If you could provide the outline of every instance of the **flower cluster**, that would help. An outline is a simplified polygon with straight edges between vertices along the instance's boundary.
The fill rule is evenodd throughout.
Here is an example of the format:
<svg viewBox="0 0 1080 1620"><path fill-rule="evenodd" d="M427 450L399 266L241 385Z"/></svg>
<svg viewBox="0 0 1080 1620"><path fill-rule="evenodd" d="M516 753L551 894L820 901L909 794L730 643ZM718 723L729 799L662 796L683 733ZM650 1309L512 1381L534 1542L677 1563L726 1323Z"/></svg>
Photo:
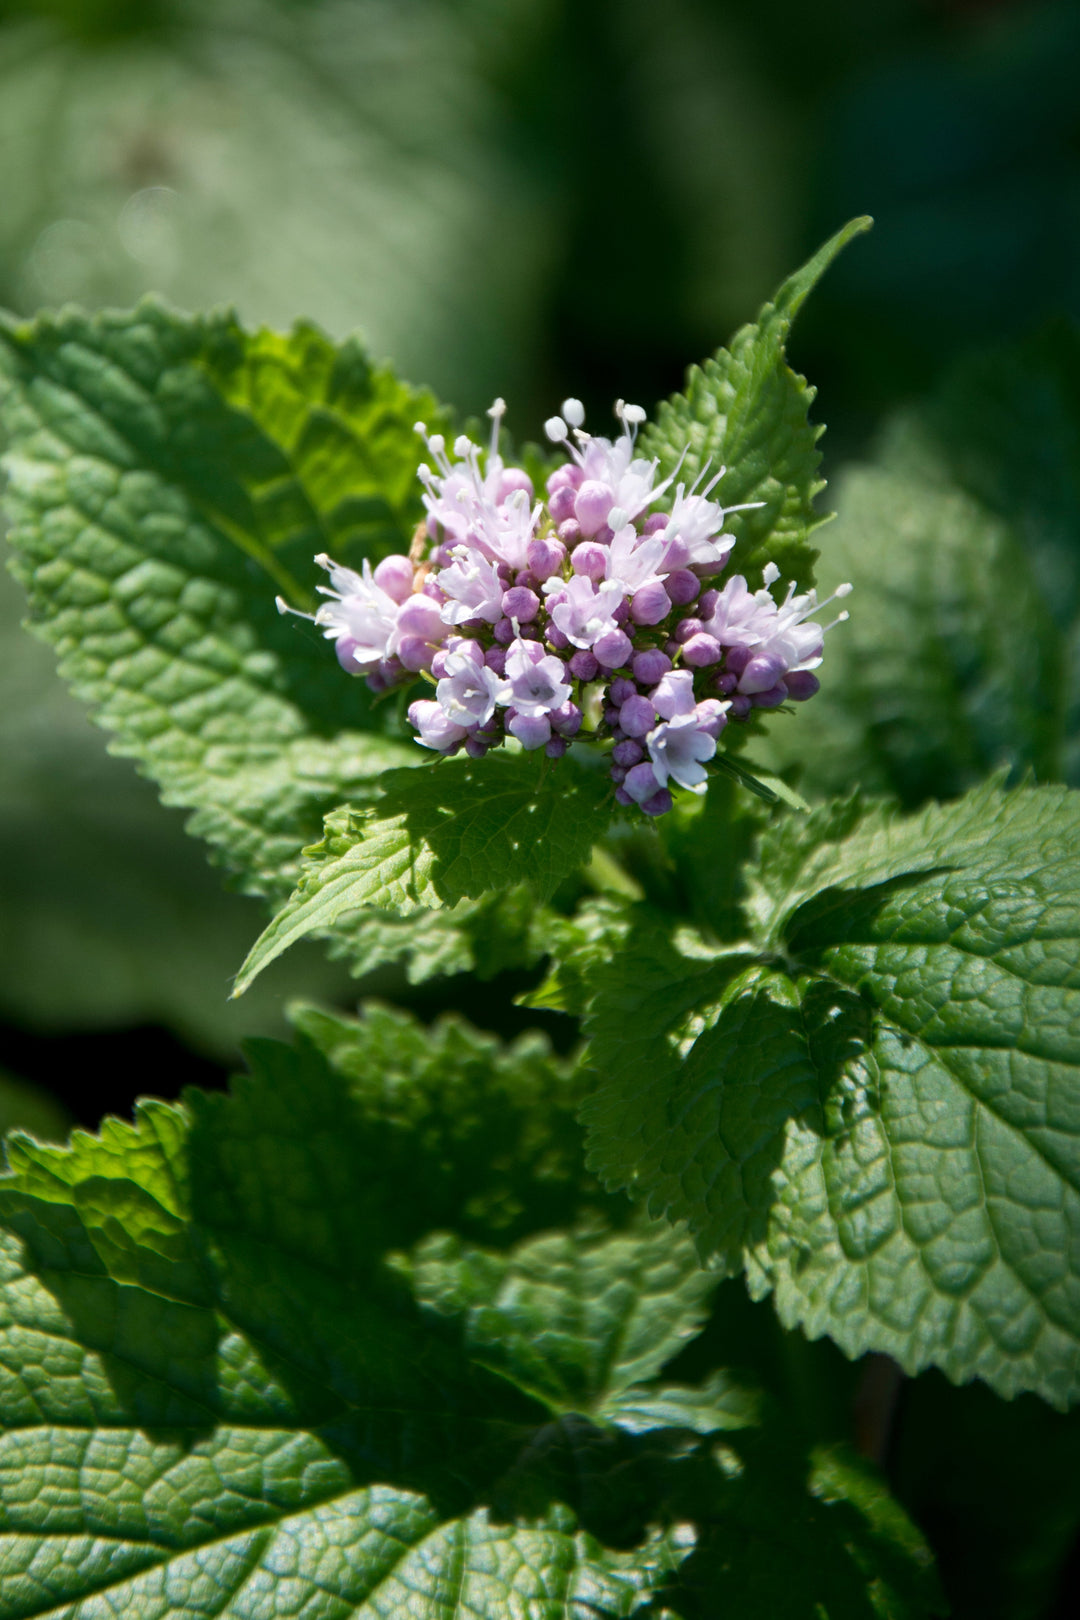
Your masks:
<svg viewBox="0 0 1080 1620"><path fill-rule="evenodd" d="M581 403L569 398L545 426L550 441L564 448L568 460L548 478L544 501L523 469L505 465L497 449L504 402L494 403L488 452L461 435L449 451L444 438L417 424L432 462L419 468L427 514L409 556L393 555L359 573L319 556L331 579L314 620L334 642L341 666L381 692L425 674L434 684L434 697L413 702L407 712L421 744L444 754L463 748L476 759L509 737L558 759L573 738L612 742L610 770L619 802L656 816L671 808L670 783L702 793L721 730L751 713L813 696L827 628L811 617L820 607L814 592L773 597L779 569L766 567L763 587L753 592L740 574L719 582L735 541L723 528L732 511L711 497L726 469L688 489L676 473L658 480L658 462L634 455L641 408L617 402L621 433L613 440L586 434ZM670 510L654 509L667 496Z"/></svg>

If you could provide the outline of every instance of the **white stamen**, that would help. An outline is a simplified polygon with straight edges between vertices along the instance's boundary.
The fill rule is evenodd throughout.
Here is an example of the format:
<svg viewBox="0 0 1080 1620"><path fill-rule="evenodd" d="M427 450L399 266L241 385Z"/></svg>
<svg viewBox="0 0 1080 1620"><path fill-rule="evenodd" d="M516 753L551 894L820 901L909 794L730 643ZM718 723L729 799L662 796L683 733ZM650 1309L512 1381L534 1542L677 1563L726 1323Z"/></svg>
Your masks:
<svg viewBox="0 0 1080 1620"><path fill-rule="evenodd" d="M646 412L642 407L631 404L625 404L622 413L622 419L629 426L639 426L646 421Z"/></svg>
<svg viewBox="0 0 1080 1620"><path fill-rule="evenodd" d="M461 435L455 440L454 447L454 454L460 458L466 459L475 447L470 439L465 435Z"/></svg>
<svg viewBox="0 0 1080 1620"><path fill-rule="evenodd" d="M300 617L311 622L316 622L315 616L293 607L285 601L279 594L275 599L275 605L280 615L291 615Z"/></svg>
<svg viewBox="0 0 1080 1620"><path fill-rule="evenodd" d="M584 421L585 414L582 402L575 398L569 398L563 401L561 408L562 414L568 424L575 428L580 428Z"/></svg>
<svg viewBox="0 0 1080 1620"><path fill-rule="evenodd" d="M556 415L548 419L544 425L545 434L553 443L561 443L567 438L568 434L567 422L561 417Z"/></svg>
<svg viewBox="0 0 1080 1620"><path fill-rule="evenodd" d="M780 578L780 569L774 562L768 562L763 569L763 579L766 587L770 587L776 580Z"/></svg>

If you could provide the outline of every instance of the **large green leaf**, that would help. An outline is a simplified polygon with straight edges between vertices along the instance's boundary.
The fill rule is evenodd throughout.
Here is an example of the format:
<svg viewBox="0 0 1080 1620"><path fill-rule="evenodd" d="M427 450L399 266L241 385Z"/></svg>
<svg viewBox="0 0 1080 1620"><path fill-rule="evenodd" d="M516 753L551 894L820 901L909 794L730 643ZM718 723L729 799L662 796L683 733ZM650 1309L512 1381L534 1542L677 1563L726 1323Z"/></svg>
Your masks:
<svg viewBox="0 0 1080 1620"><path fill-rule="evenodd" d="M337 347L311 327L297 327L289 337L243 331L229 314L188 319L149 299L132 314L88 317L73 310L25 324L8 321L0 336L0 383L14 567L29 591L32 620L59 651L62 672L124 752L156 779L167 802L196 810L190 828L207 838L254 892L284 895L300 847L316 835L322 815L391 763L408 763L415 752L377 733L387 711L374 709L360 683L345 680L317 632L276 614L274 592L307 601L314 578L313 552L330 548L343 559L406 545L418 509L413 477L418 451L412 423L434 403L372 365L356 342Z"/></svg>
<svg viewBox="0 0 1080 1620"><path fill-rule="evenodd" d="M829 536L830 579L854 581L851 621L829 638L821 693L792 726L781 722L771 728L765 751L778 763L801 766L804 781L819 792L842 792L853 779L912 803L961 793L996 767L1033 768L1041 780L1080 781L1080 332L1061 322L1028 341L962 362L927 403L890 423L873 464L849 470L839 484L838 519Z"/></svg>
<svg viewBox="0 0 1080 1620"><path fill-rule="evenodd" d="M738 539L730 566L758 585L763 565L774 561L783 575L809 587L817 553L809 544L808 534L823 520L812 504L825 485L818 476L821 457L816 445L822 431L807 420L815 392L786 362L785 345L793 321L805 299L835 257L853 237L869 228L870 219L859 217L835 234L805 266L788 278L754 322L738 330L728 347L688 372L685 390L664 403L640 439L643 454L660 457L662 471L670 474L681 461L680 476L688 486L709 469L728 469L716 492L726 507L753 501L763 503L760 509L733 515L728 529Z"/></svg>
<svg viewBox="0 0 1080 1620"><path fill-rule="evenodd" d="M625 954L595 977L590 1026L600 1089L587 1105L594 1167L608 1180L644 1194L651 1212L689 1221L704 1252L732 1271L745 1265L755 1295L772 1291L783 1322L832 1336L848 1354L885 1350L911 1372L935 1363L956 1381L980 1375L1006 1396L1029 1388L1062 1406L1080 1396L1080 799L1063 788L1003 790L992 783L954 804L905 820L883 809L861 818L855 801L780 824L766 837L747 916L755 939L744 946L706 947L690 929L640 928Z"/></svg>
<svg viewBox="0 0 1080 1620"><path fill-rule="evenodd" d="M0 1283L0 1615L7 1620L129 1612L160 1620L205 1615L343 1620L345 1615L585 1620L642 1613L653 1598L672 1615L698 1616L703 1593L750 1615L922 1616L937 1611L927 1549L878 1484L855 1478L836 1455L810 1456L780 1414L719 1375L699 1390L663 1381L663 1365L700 1327L710 1283L683 1233L644 1221L588 1183L566 1133L578 1087L535 1041L506 1052L453 1023L430 1035L401 1016L372 1009L360 1023L308 1012L300 1050L256 1042L252 1073L227 1096L189 1092L181 1106L144 1103L132 1127L115 1121L59 1150L15 1137L10 1175L0 1181L3 1271ZM769 1574L724 1548L771 1545L777 1489L786 1503L776 1536L801 1548L780 1609L750 1601ZM564 1232L539 1236L558 1209Z"/></svg>
<svg viewBox="0 0 1080 1620"><path fill-rule="evenodd" d="M345 808L328 818L323 842L306 851L306 863L296 891L255 944L237 979L239 995L259 972L297 940L315 931L326 932L365 906L404 913L456 903L527 883L541 899L548 899L562 880L587 860L593 843L604 832L614 808L609 784L599 770L590 770L567 758L552 769L546 760L523 754L496 754L482 761L457 760L421 771L388 772L378 783L383 795L370 810L358 814Z"/></svg>

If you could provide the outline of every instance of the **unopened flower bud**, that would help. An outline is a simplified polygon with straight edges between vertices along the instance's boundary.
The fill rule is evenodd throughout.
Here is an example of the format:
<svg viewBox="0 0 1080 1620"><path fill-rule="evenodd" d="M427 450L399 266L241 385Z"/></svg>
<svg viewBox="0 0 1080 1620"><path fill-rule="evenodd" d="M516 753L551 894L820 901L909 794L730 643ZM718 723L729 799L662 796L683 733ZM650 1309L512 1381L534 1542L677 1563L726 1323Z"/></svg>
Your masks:
<svg viewBox="0 0 1080 1620"><path fill-rule="evenodd" d="M600 664L605 668L612 669L620 668L627 664L633 650L631 639L621 630L614 630L606 633L597 640L592 649Z"/></svg>
<svg viewBox="0 0 1080 1620"><path fill-rule="evenodd" d="M464 744L465 751L472 759L479 759L484 757L488 750L488 743L477 737L469 737Z"/></svg>
<svg viewBox="0 0 1080 1620"><path fill-rule="evenodd" d="M608 560L608 553L603 546L594 541L586 540L576 546L571 554L570 561L575 573L590 578L597 584L604 579Z"/></svg>
<svg viewBox="0 0 1080 1620"><path fill-rule="evenodd" d="M682 620L675 629L674 638L677 644L681 645L690 640L692 636L699 634L704 630L704 625L700 619L693 617L689 617Z"/></svg>
<svg viewBox="0 0 1080 1620"><path fill-rule="evenodd" d="M619 726L627 737L638 738L645 736L656 724L656 711L652 702L644 696L634 695L626 700L621 706L619 713Z"/></svg>
<svg viewBox="0 0 1080 1620"><path fill-rule="evenodd" d="M558 629L554 624L549 624L547 632L547 640L551 647L557 651L562 651L570 644L565 634Z"/></svg>
<svg viewBox="0 0 1080 1620"><path fill-rule="evenodd" d="M769 709L777 707L787 700L788 694L786 687L783 683L779 683L767 690L751 694L751 700L754 708Z"/></svg>
<svg viewBox="0 0 1080 1620"><path fill-rule="evenodd" d="M657 580L643 586L634 593L630 606L630 616L637 625L654 625L665 619L670 611L671 602L663 582Z"/></svg>
<svg viewBox="0 0 1080 1620"><path fill-rule="evenodd" d="M702 593L698 606L698 614L701 619L706 622L713 616L721 593L714 588Z"/></svg>
<svg viewBox="0 0 1080 1620"><path fill-rule="evenodd" d="M516 632L509 618L503 617L496 622L493 631L494 637L502 646L508 646L511 641L515 639Z"/></svg>
<svg viewBox="0 0 1080 1620"><path fill-rule="evenodd" d="M500 646L496 646L487 650L484 654L484 662L500 679L505 673L506 649Z"/></svg>
<svg viewBox="0 0 1080 1620"><path fill-rule="evenodd" d="M506 616L524 623L534 619L540 607L540 599L533 591L517 584L506 592L503 599L503 611Z"/></svg>
<svg viewBox="0 0 1080 1620"><path fill-rule="evenodd" d="M535 538L529 542L526 553L528 568L538 582L544 580L559 572L566 555L566 549L560 542L551 538Z"/></svg>
<svg viewBox="0 0 1080 1620"><path fill-rule="evenodd" d="M571 484L564 484L553 492L549 497L548 508L553 521L557 526L575 517L576 492Z"/></svg>
<svg viewBox="0 0 1080 1620"><path fill-rule="evenodd" d="M397 617L397 629L400 635L408 637L416 636L431 641L441 641L447 633L447 627L442 619L439 605L426 595L418 593L410 596L400 608Z"/></svg>
<svg viewBox="0 0 1080 1620"><path fill-rule="evenodd" d="M572 518L565 521L558 526L558 536L567 551L572 551L576 545L580 543L584 537L580 525Z"/></svg>
<svg viewBox="0 0 1080 1620"><path fill-rule="evenodd" d="M625 779L626 790L637 803L642 803L656 794L661 785L657 780L652 765L647 762L642 762L629 770Z"/></svg>
<svg viewBox="0 0 1080 1620"><path fill-rule="evenodd" d="M637 741L629 737L616 744L612 751L612 759L616 765L627 769L639 763L644 758L644 751L642 745Z"/></svg>
<svg viewBox="0 0 1080 1620"><path fill-rule="evenodd" d="M622 786L617 786L615 794L616 801L622 806L627 807L631 805L635 802ZM613 780L615 775L613 770L612 774Z"/></svg>
<svg viewBox="0 0 1080 1620"><path fill-rule="evenodd" d="M500 478L496 500L498 505L504 503L516 491L522 491L528 502L532 501L534 490L531 478L522 468L508 467L503 472Z"/></svg>
<svg viewBox="0 0 1080 1620"><path fill-rule="evenodd" d="M428 641L419 636L403 636L398 643L398 657L404 669L414 673L430 667L434 650Z"/></svg>
<svg viewBox="0 0 1080 1620"><path fill-rule="evenodd" d="M791 700L797 702L805 701L814 696L820 690L820 683L817 677L810 671L793 671L785 676L783 683Z"/></svg>
<svg viewBox="0 0 1080 1620"><path fill-rule="evenodd" d="M661 531L671 522L669 514L661 512L651 514L646 520L641 531L643 535L648 536Z"/></svg>
<svg viewBox="0 0 1080 1620"><path fill-rule="evenodd" d="M573 677L585 683L595 680L599 670L599 665L593 653L586 649L580 649L574 653L568 662L568 669Z"/></svg>
<svg viewBox="0 0 1080 1620"><path fill-rule="evenodd" d="M381 560L373 569L373 577L376 584L397 603L403 603L412 592L415 576L414 565L406 555L391 555Z"/></svg>
<svg viewBox="0 0 1080 1620"><path fill-rule="evenodd" d="M683 658L685 663L695 668L702 668L719 662L722 656L722 646L711 636L704 632L692 636L683 646Z"/></svg>
<svg viewBox="0 0 1080 1620"><path fill-rule="evenodd" d="M546 715L531 716L515 713L508 723L508 729L521 743L526 750L532 750L544 746L551 738L551 727Z"/></svg>
<svg viewBox="0 0 1080 1620"><path fill-rule="evenodd" d="M701 588L700 581L697 576L688 569L680 568L668 574L663 582L670 602L676 606L684 606L696 600ZM702 607L700 610L703 618L709 617Z"/></svg>
<svg viewBox="0 0 1080 1620"><path fill-rule="evenodd" d="M565 754L568 745L564 738L555 736L551 738L545 746L545 752L547 756L553 759L561 758Z"/></svg>
<svg viewBox="0 0 1080 1620"><path fill-rule="evenodd" d="M748 661L739 679L739 690L752 695L764 693L774 688L785 671L784 659L779 655L756 653Z"/></svg>
<svg viewBox="0 0 1080 1620"><path fill-rule="evenodd" d="M663 565L666 569L674 571L686 568L691 559L691 548L681 534L675 533L669 541L663 556Z"/></svg>
<svg viewBox="0 0 1080 1620"><path fill-rule="evenodd" d="M728 713L730 719L737 720L745 719L751 711L752 705L751 698L737 691L731 698Z"/></svg>
<svg viewBox="0 0 1080 1620"><path fill-rule="evenodd" d="M335 651L341 668L348 673L355 675L363 672L355 661L354 654L359 644L354 637L344 635L337 638L335 642Z"/></svg>
<svg viewBox="0 0 1080 1620"><path fill-rule="evenodd" d="M613 503L613 494L607 484L594 480L585 480L577 493L575 504L575 516L583 534L587 537L595 535L605 524Z"/></svg>
<svg viewBox="0 0 1080 1620"><path fill-rule="evenodd" d="M726 648L724 666L726 671L738 677L742 675L752 656L752 649L739 645Z"/></svg>
<svg viewBox="0 0 1080 1620"><path fill-rule="evenodd" d="M635 682L624 677L618 677L610 685L608 692L609 699L615 706L620 706L629 698L637 695L637 688Z"/></svg>
<svg viewBox="0 0 1080 1620"><path fill-rule="evenodd" d="M635 654L632 663L632 668L635 679L643 685L651 687L672 669L672 661L667 655L658 649L649 649Z"/></svg>
<svg viewBox="0 0 1080 1620"><path fill-rule="evenodd" d="M558 709L551 711L548 716L553 729L565 738L570 738L576 735L582 725L582 713L580 708L572 702L567 702Z"/></svg>

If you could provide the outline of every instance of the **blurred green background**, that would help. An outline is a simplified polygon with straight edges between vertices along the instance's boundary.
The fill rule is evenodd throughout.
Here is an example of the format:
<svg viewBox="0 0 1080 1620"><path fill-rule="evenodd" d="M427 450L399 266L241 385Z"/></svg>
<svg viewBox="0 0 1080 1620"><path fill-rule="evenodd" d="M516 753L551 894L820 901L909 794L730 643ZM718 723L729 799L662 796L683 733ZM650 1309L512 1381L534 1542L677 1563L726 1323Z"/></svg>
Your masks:
<svg viewBox="0 0 1080 1620"><path fill-rule="evenodd" d="M865 448L885 412L925 391L958 353L1080 306L1080 10L1074 5L900 0L488 0L0 0L0 302L22 313L62 302L126 305L151 288L187 308L233 302L247 321L286 324L303 312L339 336L359 326L374 350L469 414L504 393L518 437L535 436L554 402L573 390L605 418L616 394L650 404L743 320L823 236L853 213L873 212L878 224L834 269L803 317L793 358L819 384L829 472ZM23 1079L46 1080L81 1120L194 1077L214 1082L245 1032L277 1029L284 997L299 992L352 1000L354 987L315 950L295 956L238 1008L225 1002L229 979L260 922L255 905L230 894L127 762L115 760L52 673L52 655L20 632L20 593L6 576L0 583L0 1065Z"/></svg>
<svg viewBox="0 0 1080 1620"><path fill-rule="evenodd" d="M1004 0L387 0L0 0L0 303L25 314L44 304L127 305L150 288L189 308L234 303L246 321L286 325L303 313L339 336L360 327L375 351L470 415L503 393L516 438L537 437L543 418L570 391L605 419L617 394L650 405L678 384L685 366L723 341L824 237L852 214L873 213L877 227L840 260L801 317L792 358L818 385L828 475L868 450L889 413L926 397L958 357L1080 310L1080 6ZM53 673L53 654L20 631L20 592L0 573L0 1126L22 1121L44 1134L127 1107L135 1094L222 1082L242 1033L280 1031L283 1000L299 993L349 1004L357 988L314 948L290 953L240 1005L226 1002L230 979L262 921L255 904L225 892L197 846L126 761L116 760ZM1062 1477L1076 1477L1074 1436L1033 1402L1009 1407L1011 1464L992 1459L996 1421L978 1389L960 1396L920 1379L902 1432L924 1436L892 1459L893 1482L932 1530L960 1613L1014 1617L1073 1613L1080 1569L1056 1573L1074 1524L1067 1514L1036 1581L1023 1503L1055 1445ZM382 981L425 1014L454 1003L490 1028L558 1021L456 980L413 991ZM1015 1565L1015 1592L980 1554L983 1460L1000 1507L993 1534ZM1044 478L1033 429L1031 489L1054 492L1074 477L1066 448ZM881 780L912 802L935 783L887 776ZM972 751L972 772L998 757L997 741Z"/></svg>

